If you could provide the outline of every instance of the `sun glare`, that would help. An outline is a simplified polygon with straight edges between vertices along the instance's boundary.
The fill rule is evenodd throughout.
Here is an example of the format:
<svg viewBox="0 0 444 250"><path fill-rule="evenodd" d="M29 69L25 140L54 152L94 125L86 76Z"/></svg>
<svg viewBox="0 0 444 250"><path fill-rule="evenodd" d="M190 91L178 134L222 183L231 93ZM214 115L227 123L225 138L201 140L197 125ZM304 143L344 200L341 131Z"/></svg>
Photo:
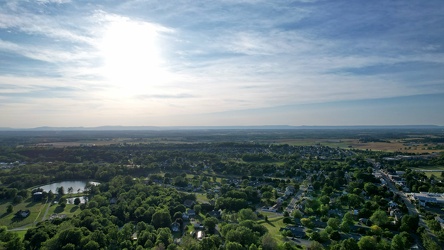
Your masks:
<svg viewBox="0 0 444 250"><path fill-rule="evenodd" d="M100 51L104 64L102 70L102 74L109 83L117 86L120 94L126 93L131 94L139 93L149 91L154 85L159 84L166 80L167 74L162 68L163 63L158 39L159 37L158 28L154 25L147 23L132 21L128 19L118 19L111 22L106 28L100 44Z"/></svg>

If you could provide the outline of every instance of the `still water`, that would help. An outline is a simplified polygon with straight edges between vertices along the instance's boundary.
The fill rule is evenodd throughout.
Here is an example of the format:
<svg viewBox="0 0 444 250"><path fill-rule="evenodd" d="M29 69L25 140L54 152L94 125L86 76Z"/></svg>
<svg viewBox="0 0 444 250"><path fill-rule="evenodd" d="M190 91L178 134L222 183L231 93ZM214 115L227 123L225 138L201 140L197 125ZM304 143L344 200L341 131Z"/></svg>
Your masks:
<svg viewBox="0 0 444 250"><path fill-rule="evenodd" d="M68 191L68 190L71 186L73 189L73 194L78 193L82 193L87 182L88 181L61 181L63 182L58 182L47 185L42 186L39 188L42 188L45 192L49 192L51 189L53 193L57 193L57 188L62 187L63 185L64 191L67 195ZM88 182L94 185L98 185L101 183L95 182Z"/></svg>

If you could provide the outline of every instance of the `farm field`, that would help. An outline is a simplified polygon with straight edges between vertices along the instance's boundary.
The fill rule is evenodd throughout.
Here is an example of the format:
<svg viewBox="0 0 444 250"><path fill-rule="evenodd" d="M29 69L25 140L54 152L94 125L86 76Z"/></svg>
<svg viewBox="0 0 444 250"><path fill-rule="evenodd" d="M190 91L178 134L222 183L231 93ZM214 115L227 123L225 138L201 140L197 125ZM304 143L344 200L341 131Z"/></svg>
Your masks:
<svg viewBox="0 0 444 250"><path fill-rule="evenodd" d="M339 139L335 140L329 139L324 139L283 139L276 142L278 144L287 144L295 146L303 146L320 145L324 146L344 148L366 150L393 152L397 151L407 153L424 153L443 152L444 150L440 149L428 149L433 145L428 145L420 144L413 146L409 146L405 141L399 140L390 140L387 142L361 142L357 139Z"/></svg>

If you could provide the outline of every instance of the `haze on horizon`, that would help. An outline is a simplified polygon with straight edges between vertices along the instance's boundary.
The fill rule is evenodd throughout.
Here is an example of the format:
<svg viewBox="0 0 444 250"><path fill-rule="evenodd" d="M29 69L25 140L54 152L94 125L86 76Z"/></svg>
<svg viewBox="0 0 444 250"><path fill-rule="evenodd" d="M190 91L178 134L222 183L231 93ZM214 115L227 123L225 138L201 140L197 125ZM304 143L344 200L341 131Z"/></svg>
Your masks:
<svg viewBox="0 0 444 250"><path fill-rule="evenodd" d="M441 0L419 1L355 1L303 0L271 1L262 0L178 1L109 0L105 1L48 0L26 1L3 1L0 6L0 127L14 127L18 128L48 126L61 127L114 125L133 126L163 126L290 125L390 125L425 124L444 125L444 5Z"/></svg>

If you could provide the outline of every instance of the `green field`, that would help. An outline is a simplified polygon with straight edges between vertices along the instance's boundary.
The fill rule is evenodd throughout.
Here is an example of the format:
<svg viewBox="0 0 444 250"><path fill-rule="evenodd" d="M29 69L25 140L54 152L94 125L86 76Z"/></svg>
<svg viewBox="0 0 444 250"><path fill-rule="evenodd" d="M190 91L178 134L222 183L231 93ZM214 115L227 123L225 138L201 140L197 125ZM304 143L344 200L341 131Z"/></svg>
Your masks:
<svg viewBox="0 0 444 250"><path fill-rule="evenodd" d="M423 172L429 179L433 174L436 178L440 179L444 179L441 176L444 170L444 166L424 166L426 167L410 168L413 170L419 171ZM432 171L435 170L437 171Z"/></svg>
<svg viewBox="0 0 444 250"><path fill-rule="evenodd" d="M80 210L79 206L78 206L71 204L67 204L65 208L63 208L60 206L56 204L52 204L48 212L47 217L46 219L50 219L48 218L53 214L65 214L69 217L71 217L80 213L81 210Z"/></svg>
<svg viewBox="0 0 444 250"><path fill-rule="evenodd" d="M6 226L10 229L15 228L26 226L31 226L34 222L38 222L41 220L41 216L43 216L44 211L46 208L46 204L43 202L33 202L32 199L29 199L24 202L14 205L13 212L8 214L6 213L8 205L11 203L9 202L0 202L0 209L3 213L0 216L0 225ZM15 213L20 210L30 210L30 215L25 218L15 218Z"/></svg>
<svg viewBox="0 0 444 250"><path fill-rule="evenodd" d="M270 218L268 212L260 212L263 214L268 216L268 221L263 220L259 220L258 223L261 224L266 227L269 233L278 241L282 241L283 239L283 237L280 232L280 228L285 227L286 227L286 224L283 223L283 216L280 215L276 217ZM274 213L270 213L270 215L272 214L276 215Z"/></svg>
<svg viewBox="0 0 444 250"><path fill-rule="evenodd" d="M208 203L209 201L209 200L206 195L205 193L195 193L197 201L200 203Z"/></svg>

